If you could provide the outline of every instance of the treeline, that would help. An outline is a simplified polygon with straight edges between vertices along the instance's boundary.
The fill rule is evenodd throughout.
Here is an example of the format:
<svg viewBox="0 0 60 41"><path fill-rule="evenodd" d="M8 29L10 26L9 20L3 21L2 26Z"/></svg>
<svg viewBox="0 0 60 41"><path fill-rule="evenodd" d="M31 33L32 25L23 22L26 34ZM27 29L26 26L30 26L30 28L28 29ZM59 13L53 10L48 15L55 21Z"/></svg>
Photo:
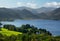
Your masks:
<svg viewBox="0 0 60 41"><path fill-rule="evenodd" d="M22 27L17 27L13 25L4 25L3 28L5 28L9 30L14 31L21 32L26 34L26 33L30 34L34 33L35 34L43 34L52 35L50 32L45 29L40 29L42 28L38 29L37 27L31 26L28 24L24 25L20 26Z"/></svg>
<svg viewBox="0 0 60 41"><path fill-rule="evenodd" d="M13 25L5 25L2 28L4 28L12 31L16 31L16 32L22 32L23 34L18 34L18 35L11 35L11 36L3 35L2 33L0 33L0 41L60 41L60 36L55 36L56 37L52 36L52 34L50 32L45 29L42 29L41 28L39 29L37 27L31 26L32 25L26 24L26 25L23 25L21 27L17 27ZM1 26L2 24L0 26ZM1 28L0 28L1 29ZM1 30L0 30L1 31Z"/></svg>
<svg viewBox="0 0 60 41"><path fill-rule="evenodd" d="M33 34L32 35L26 34L21 34L14 36L16 35L7 36L0 33L0 41L60 41L60 37L53 37L48 35L44 35L44 34L41 35L37 34L39 35Z"/></svg>

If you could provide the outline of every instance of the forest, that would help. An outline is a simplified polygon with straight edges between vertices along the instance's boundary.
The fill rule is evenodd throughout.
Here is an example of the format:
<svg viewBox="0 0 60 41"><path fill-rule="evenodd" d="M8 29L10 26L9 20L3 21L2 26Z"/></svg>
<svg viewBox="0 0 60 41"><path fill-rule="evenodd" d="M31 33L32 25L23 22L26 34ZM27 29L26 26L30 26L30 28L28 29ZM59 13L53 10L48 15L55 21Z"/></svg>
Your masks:
<svg viewBox="0 0 60 41"><path fill-rule="evenodd" d="M24 25L20 26L22 27L17 27L13 25L9 24L2 25L4 26L2 28L1 26L2 24L0 22L0 41L60 41L60 36L56 36L52 35L53 34L49 31L48 31L45 29L38 28L32 25L32 26L28 24Z"/></svg>

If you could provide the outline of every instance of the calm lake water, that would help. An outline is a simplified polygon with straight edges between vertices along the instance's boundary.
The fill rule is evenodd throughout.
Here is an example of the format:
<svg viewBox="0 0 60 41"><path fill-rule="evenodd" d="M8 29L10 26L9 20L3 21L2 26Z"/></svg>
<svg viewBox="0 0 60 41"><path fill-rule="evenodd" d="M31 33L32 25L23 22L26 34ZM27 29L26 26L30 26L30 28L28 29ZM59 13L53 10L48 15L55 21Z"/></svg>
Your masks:
<svg viewBox="0 0 60 41"><path fill-rule="evenodd" d="M0 22L4 25L5 24L12 24L18 27L24 24L28 24L33 25L38 28L46 29L52 33L54 35L60 35L60 20L16 20L11 22L7 21L4 21Z"/></svg>

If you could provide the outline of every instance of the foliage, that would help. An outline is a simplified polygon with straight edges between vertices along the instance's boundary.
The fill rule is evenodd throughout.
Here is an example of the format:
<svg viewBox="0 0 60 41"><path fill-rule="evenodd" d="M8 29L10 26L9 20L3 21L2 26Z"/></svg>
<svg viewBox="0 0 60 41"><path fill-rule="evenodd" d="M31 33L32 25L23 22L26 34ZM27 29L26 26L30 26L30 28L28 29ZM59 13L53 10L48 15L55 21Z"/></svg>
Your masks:
<svg viewBox="0 0 60 41"><path fill-rule="evenodd" d="M0 31L0 33L2 33L3 35L12 36L10 35L14 35L23 34L21 32L11 31L7 29L3 28L2 27L2 31Z"/></svg>
<svg viewBox="0 0 60 41"><path fill-rule="evenodd" d="M0 23L0 30L1 32L1 27L2 23Z"/></svg>
<svg viewBox="0 0 60 41"><path fill-rule="evenodd" d="M16 27L13 25L4 25L3 27L9 30L14 31L25 33L32 34L32 33L37 34L43 34L43 33L48 35L52 35L50 32L45 29L40 29L42 28L38 29L37 27L31 26L28 24L24 25L20 26L22 27Z"/></svg>
<svg viewBox="0 0 60 41"><path fill-rule="evenodd" d="M5 26L1 29L0 34L0 41L60 41L60 36L52 36L52 34L48 31L45 29L40 29L42 28L38 29L37 27L31 26L28 24L24 25L22 25L22 26L18 28L13 25L3 25Z"/></svg>

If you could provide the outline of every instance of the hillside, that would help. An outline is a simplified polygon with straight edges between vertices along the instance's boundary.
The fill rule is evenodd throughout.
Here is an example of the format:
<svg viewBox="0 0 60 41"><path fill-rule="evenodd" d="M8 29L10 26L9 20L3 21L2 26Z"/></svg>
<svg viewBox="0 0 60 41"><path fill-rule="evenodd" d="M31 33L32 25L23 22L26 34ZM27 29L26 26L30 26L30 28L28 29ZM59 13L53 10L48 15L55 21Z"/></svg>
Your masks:
<svg viewBox="0 0 60 41"><path fill-rule="evenodd" d="M60 19L60 8L58 8L49 13L51 18L52 19L56 19L56 20Z"/></svg>
<svg viewBox="0 0 60 41"><path fill-rule="evenodd" d="M35 9L34 9L27 7L23 7L25 6L21 7L13 8L15 10L24 10L25 9L32 12L33 14L42 13L42 12L46 13L54 10L55 9L57 8L49 7L43 7Z"/></svg>
<svg viewBox="0 0 60 41"><path fill-rule="evenodd" d="M2 28L2 32L1 30L0 33L2 33L3 35L12 36L10 35L14 35L23 34L21 32L17 32L8 30L9 29Z"/></svg>
<svg viewBox="0 0 60 41"><path fill-rule="evenodd" d="M41 12L45 13L50 12L56 9L57 8L49 7L42 7L35 10L39 13L43 13Z"/></svg>
<svg viewBox="0 0 60 41"><path fill-rule="evenodd" d="M38 17L31 12L25 9L21 11L19 10L14 10L7 8L0 8L0 20L8 20L21 19L37 19Z"/></svg>
<svg viewBox="0 0 60 41"><path fill-rule="evenodd" d="M20 15L16 13L18 12L7 8L0 8L0 20L7 20L18 19L22 17L18 16Z"/></svg>
<svg viewBox="0 0 60 41"><path fill-rule="evenodd" d="M6 27L2 28L2 31L0 31L0 41L60 41L60 36L52 36L52 34L50 32L45 29L42 29L40 28L39 29L33 26L31 26L29 24L23 25L20 28L17 29L17 27L15 27L17 29L17 32L15 32L16 30L13 29L14 27L12 27L12 29L9 29L9 28L11 28L11 25L8 27L8 25L6 25ZM23 32L23 34L21 32ZM22 31L20 32L20 31ZM6 28L6 29L5 29ZM9 29L9 30L8 29ZM12 30L13 30L13 31Z"/></svg>
<svg viewBox="0 0 60 41"><path fill-rule="evenodd" d="M13 9L13 8L0 8L0 20L2 21L3 20L4 21L4 20L15 20L15 19L52 19L52 20L55 20L56 19L56 20L60 20L60 8L53 9L53 8L40 8L40 9L31 9L26 7L25 8L21 8L22 10L20 10L20 8ZM38 11L38 12L35 12ZM25 9L26 8L26 9ZM35 11L34 10L35 10ZM34 13L33 13L34 12Z"/></svg>

